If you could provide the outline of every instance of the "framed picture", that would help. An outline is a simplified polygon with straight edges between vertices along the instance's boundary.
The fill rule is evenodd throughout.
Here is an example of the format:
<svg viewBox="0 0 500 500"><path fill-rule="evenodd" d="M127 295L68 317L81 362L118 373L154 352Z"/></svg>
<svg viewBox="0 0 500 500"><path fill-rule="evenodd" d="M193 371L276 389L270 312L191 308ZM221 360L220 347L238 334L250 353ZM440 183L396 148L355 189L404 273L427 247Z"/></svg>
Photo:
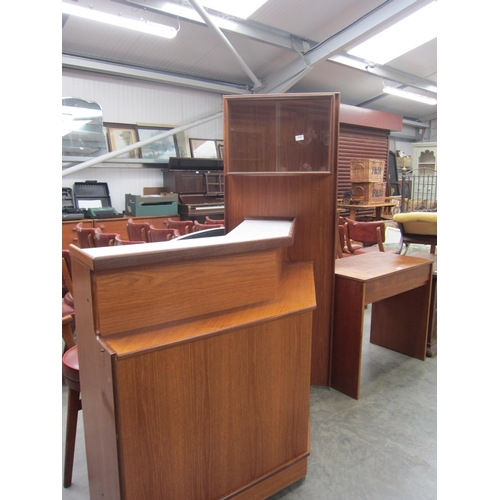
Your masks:
<svg viewBox="0 0 500 500"><path fill-rule="evenodd" d="M189 144L188 136L186 131L182 131L182 132L175 134L175 138L177 142L178 156L181 157L190 157L191 154Z"/></svg>
<svg viewBox="0 0 500 500"><path fill-rule="evenodd" d="M217 141L217 149L218 157L223 160L224 158L224 146L222 141Z"/></svg>
<svg viewBox="0 0 500 500"><path fill-rule="evenodd" d="M110 151L116 151L132 144L138 142L138 134L135 125L106 123L105 126L106 126ZM140 158L140 149L135 149L118 156L117 158Z"/></svg>
<svg viewBox="0 0 500 500"><path fill-rule="evenodd" d="M143 159L162 160L168 163L169 157L178 157L178 150L176 137L175 136L168 136L142 147L141 148L141 155ZM137 126L139 141L142 141L148 139L172 129L174 127L163 127L165 128L155 127Z"/></svg>
<svg viewBox="0 0 500 500"><path fill-rule="evenodd" d="M217 159L218 155L216 145L216 141L207 139L199 139L189 138L191 152L192 158L210 158Z"/></svg>

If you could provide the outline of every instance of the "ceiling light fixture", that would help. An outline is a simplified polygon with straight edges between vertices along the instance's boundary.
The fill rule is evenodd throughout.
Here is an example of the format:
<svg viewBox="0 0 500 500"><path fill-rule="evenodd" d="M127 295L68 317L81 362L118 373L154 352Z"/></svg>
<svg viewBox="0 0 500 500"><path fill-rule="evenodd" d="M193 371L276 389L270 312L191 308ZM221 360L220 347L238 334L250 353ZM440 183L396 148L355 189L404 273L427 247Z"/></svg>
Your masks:
<svg viewBox="0 0 500 500"><path fill-rule="evenodd" d="M150 34L170 39L175 37L178 30L171 26L153 23L143 19L128 19L123 17L110 14L76 6L65 3L62 3L62 12L66 14L125 28Z"/></svg>
<svg viewBox="0 0 500 500"><path fill-rule="evenodd" d="M384 86L383 91L385 93L400 97L409 99L423 103L431 105L436 105L438 99L425 96L393 87L389 86Z"/></svg>
<svg viewBox="0 0 500 500"><path fill-rule="evenodd" d="M365 41L349 50L348 54L383 65L392 60L437 37L437 2L434 1L419 10Z"/></svg>

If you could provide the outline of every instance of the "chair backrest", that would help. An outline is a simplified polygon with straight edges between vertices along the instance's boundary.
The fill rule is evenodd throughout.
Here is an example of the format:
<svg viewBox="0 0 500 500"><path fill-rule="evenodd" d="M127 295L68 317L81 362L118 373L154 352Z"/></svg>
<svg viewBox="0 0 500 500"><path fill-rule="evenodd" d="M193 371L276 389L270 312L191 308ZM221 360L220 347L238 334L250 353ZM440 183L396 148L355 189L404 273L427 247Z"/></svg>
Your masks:
<svg viewBox="0 0 500 500"><path fill-rule="evenodd" d="M213 228L196 231L189 233L185 235L182 235L173 241L179 241L191 239L197 239L211 237L219 237L225 235L225 227L216 227L218 228Z"/></svg>
<svg viewBox="0 0 500 500"><path fill-rule="evenodd" d="M155 228L152 224L149 231L150 241L153 242L168 241L178 237L181 235L177 229L169 228Z"/></svg>
<svg viewBox="0 0 500 500"><path fill-rule="evenodd" d="M201 224L197 221L195 219L194 224L193 232L194 231L199 231L208 229L219 228L223 228L224 226L224 224Z"/></svg>
<svg viewBox="0 0 500 500"><path fill-rule="evenodd" d="M62 272L63 284L71 295L73 294L72 278L71 273L71 262L69 252L69 250L62 250Z"/></svg>
<svg viewBox="0 0 500 500"><path fill-rule="evenodd" d="M64 354L67 350L76 345L74 340L73 333L72 325L73 319L71 315L67 315L62 317L62 336L64 343L64 347L63 352Z"/></svg>
<svg viewBox="0 0 500 500"><path fill-rule="evenodd" d="M336 258L343 258L344 254L344 250L346 246L346 229L344 224L340 223L338 225L338 235L336 253Z"/></svg>
<svg viewBox="0 0 500 500"><path fill-rule="evenodd" d="M346 243L351 253L355 253L351 245L352 240L363 244L363 246L367 246L378 245L378 250L384 253L385 249L383 244L385 240L385 223L381 221L365 222L355 221L348 218L345 219L346 235Z"/></svg>
<svg viewBox="0 0 500 500"><path fill-rule="evenodd" d="M132 220L134 219L128 219L127 224L127 229L130 242L131 241L139 241L150 242L149 237L150 223L137 223Z"/></svg>
<svg viewBox="0 0 500 500"><path fill-rule="evenodd" d="M205 224L220 224L224 225L225 224L225 220L223 219L212 219L208 216L206 216L205 219Z"/></svg>
<svg viewBox="0 0 500 500"><path fill-rule="evenodd" d="M115 239L115 245L117 246L135 244L144 244L147 242L140 240L142 241L136 241L124 240L119 237L121 236L117 236Z"/></svg>
<svg viewBox="0 0 500 500"><path fill-rule="evenodd" d="M189 220L181 221L169 218L168 217L167 224L167 228L177 229L181 235L189 234L189 233L193 232L194 225L193 221Z"/></svg>
<svg viewBox="0 0 500 500"><path fill-rule="evenodd" d="M119 234L115 233L103 233L100 228L96 228L94 236L94 243L96 247L112 246L116 246L116 237L119 237Z"/></svg>
<svg viewBox="0 0 500 500"><path fill-rule="evenodd" d="M377 244L380 238L383 243L385 240L385 223L382 221L364 222L356 221L346 218L347 236L352 240L365 244Z"/></svg>
<svg viewBox="0 0 500 500"><path fill-rule="evenodd" d="M95 228L88 228L83 226L82 223L78 223L76 226L77 237L80 248L90 248L95 247L94 236L95 232Z"/></svg>

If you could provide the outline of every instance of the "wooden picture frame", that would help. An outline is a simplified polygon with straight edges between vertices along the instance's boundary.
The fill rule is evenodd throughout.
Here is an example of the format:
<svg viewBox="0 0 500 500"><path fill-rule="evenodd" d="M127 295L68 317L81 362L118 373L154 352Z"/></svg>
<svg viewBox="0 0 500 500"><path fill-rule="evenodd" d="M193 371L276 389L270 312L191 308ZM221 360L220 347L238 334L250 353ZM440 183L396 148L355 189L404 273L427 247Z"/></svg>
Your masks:
<svg viewBox="0 0 500 500"><path fill-rule="evenodd" d="M138 134L136 126L131 124L109 123L104 124L107 130L108 144L110 152L116 151L134 143L138 142ZM135 149L118 156L117 158L140 158L140 149Z"/></svg>
<svg viewBox="0 0 500 500"><path fill-rule="evenodd" d="M217 152L219 159L224 159L224 145L222 141L217 141Z"/></svg>
<svg viewBox="0 0 500 500"><path fill-rule="evenodd" d="M218 153L215 140L208 139L190 138L189 140L191 152L191 156L194 158L209 158L218 159Z"/></svg>
<svg viewBox="0 0 500 500"><path fill-rule="evenodd" d="M143 159L158 160L168 162L171 157L178 157L178 151L177 140L174 133L174 135L166 137L160 140L141 147L141 156ZM139 140L140 141L148 139L152 137L173 129L173 127L145 126L139 125L137 128Z"/></svg>

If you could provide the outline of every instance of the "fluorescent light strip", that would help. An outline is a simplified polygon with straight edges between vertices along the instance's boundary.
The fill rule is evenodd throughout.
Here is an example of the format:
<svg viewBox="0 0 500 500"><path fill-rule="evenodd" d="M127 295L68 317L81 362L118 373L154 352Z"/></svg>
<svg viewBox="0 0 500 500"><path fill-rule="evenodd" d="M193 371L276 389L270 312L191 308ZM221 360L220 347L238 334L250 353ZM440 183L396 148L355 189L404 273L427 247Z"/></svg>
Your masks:
<svg viewBox="0 0 500 500"><path fill-rule="evenodd" d="M437 37L437 2L434 1L390 27L349 50L348 54L353 55L383 65L392 60Z"/></svg>
<svg viewBox="0 0 500 500"><path fill-rule="evenodd" d="M388 86L383 87L383 92L389 94L400 97L409 99L423 103L431 105L437 105L437 99L410 92L404 90Z"/></svg>
<svg viewBox="0 0 500 500"><path fill-rule="evenodd" d="M62 2L62 12L71 15L120 27L142 32L170 39L175 37L178 31L173 27L145 21L123 18L123 17L96 11L92 9L83 8L68 4Z"/></svg>

